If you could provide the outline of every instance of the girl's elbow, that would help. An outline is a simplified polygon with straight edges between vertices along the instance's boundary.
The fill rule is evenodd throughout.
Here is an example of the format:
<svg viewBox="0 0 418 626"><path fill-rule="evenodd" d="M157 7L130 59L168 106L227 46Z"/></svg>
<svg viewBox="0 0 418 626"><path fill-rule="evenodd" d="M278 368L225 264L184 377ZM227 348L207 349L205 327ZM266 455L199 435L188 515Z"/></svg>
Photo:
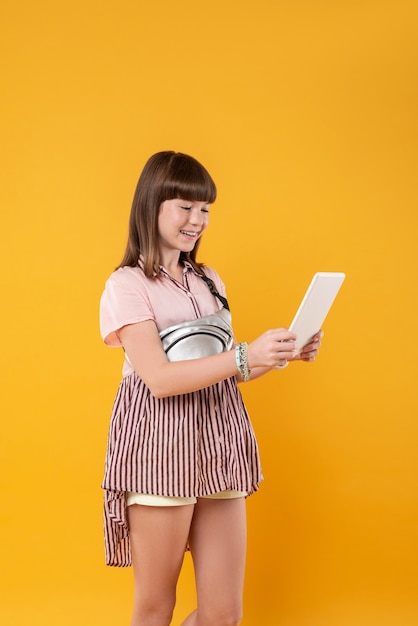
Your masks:
<svg viewBox="0 0 418 626"><path fill-rule="evenodd" d="M156 378L158 379L143 380L151 392L154 397L158 399L162 399L176 394L169 390L163 380Z"/></svg>
<svg viewBox="0 0 418 626"><path fill-rule="evenodd" d="M167 391L163 389L156 387L149 387L152 394L156 399L162 399L170 396L175 394L169 393L167 393Z"/></svg>

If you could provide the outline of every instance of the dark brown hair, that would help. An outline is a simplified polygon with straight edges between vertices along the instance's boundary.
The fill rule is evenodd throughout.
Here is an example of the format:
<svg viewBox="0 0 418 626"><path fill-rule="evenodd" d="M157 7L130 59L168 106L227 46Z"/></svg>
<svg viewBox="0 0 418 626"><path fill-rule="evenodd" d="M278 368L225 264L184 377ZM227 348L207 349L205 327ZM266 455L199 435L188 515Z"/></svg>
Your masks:
<svg viewBox="0 0 418 626"><path fill-rule="evenodd" d="M158 242L159 238L158 229L158 217L161 203L167 200L179 198L190 201L213 203L216 198L216 186L206 169L194 158L185 154L172 151L165 151L154 154L146 163L138 181L132 204L129 222L129 232L127 245L124 256L119 266L136 266L141 254L144 261L144 272L147 277L158 275L160 263ZM196 255L199 243L199 239L191 253L180 253L180 259L189 261L197 271L201 270L202 265L196 262Z"/></svg>

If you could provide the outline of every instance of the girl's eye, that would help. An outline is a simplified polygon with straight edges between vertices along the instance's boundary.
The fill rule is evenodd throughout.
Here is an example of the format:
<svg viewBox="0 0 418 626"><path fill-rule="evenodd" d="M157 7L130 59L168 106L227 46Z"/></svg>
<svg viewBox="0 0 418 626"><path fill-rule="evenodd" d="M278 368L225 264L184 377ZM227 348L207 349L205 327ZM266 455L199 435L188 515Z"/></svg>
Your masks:
<svg viewBox="0 0 418 626"><path fill-rule="evenodd" d="M189 211L193 208L192 206L188 206L180 205L180 208L184 210ZM203 208L202 207L201 212L205 213L209 213L209 209L205 208Z"/></svg>

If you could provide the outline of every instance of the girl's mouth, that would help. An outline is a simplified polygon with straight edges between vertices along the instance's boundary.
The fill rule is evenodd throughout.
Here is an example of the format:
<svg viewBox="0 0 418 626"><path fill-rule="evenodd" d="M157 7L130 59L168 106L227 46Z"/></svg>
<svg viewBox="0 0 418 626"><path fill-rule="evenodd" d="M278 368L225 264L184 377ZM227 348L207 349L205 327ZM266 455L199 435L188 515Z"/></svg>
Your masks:
<svg viewBox="0 0 418 626"><path fill-rule="evenodd" d="M197 232L189 231L183 231L182 229L181 234L191 238L195 238L199 235L198 234Z"/></svg>

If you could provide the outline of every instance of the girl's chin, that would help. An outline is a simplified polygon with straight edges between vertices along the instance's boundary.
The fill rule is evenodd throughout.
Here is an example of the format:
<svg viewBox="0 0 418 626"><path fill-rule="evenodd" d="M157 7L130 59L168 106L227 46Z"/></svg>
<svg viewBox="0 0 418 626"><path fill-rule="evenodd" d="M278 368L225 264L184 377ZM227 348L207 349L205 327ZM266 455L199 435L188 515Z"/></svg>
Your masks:
<svg viewBox="0 0 418 626"><path fill-rule="evenodd" d="M192 240L194 241L190 241L182 243L181 248L182 251L189 251L193 250L198 240Z"/></svg>

